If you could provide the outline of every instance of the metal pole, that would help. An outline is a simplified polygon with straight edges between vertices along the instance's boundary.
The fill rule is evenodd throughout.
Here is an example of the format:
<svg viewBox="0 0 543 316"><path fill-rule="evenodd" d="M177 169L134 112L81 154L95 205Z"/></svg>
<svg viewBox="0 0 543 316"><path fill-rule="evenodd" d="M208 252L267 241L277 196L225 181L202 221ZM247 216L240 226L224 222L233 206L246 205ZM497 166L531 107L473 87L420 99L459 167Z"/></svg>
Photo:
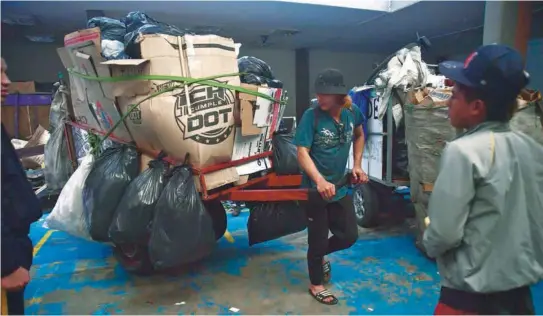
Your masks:
<svg viewBox="0 0 543 316"><path fill-rule="evenodd" d="M386 113L387 117L387 148L386 171L386 179L385 177L386 182L391 183L392 181L392 161L393 157L392 153L393 139L393 132L394 130L393 125L392 102L392 98L390 98L387 105L387 109Z"/></svg>

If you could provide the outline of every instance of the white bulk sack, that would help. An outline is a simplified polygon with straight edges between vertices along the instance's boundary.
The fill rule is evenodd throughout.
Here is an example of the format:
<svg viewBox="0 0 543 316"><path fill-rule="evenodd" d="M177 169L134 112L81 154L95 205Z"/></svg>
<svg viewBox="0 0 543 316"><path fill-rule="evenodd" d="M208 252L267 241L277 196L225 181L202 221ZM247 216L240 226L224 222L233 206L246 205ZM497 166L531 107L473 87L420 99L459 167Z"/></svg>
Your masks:
<svg viewBox="0 0 543 316"><path fill-rule="evenodd" d="M70 178L62 190L54 208L45 221L44 226L46 228L53 229L66 232L74 236L90 240L92 240L88 231L86 223L83 202L82 193L85 181L91 170L94 160L94 156L90 154L84 157L80 165Z"/></svg>

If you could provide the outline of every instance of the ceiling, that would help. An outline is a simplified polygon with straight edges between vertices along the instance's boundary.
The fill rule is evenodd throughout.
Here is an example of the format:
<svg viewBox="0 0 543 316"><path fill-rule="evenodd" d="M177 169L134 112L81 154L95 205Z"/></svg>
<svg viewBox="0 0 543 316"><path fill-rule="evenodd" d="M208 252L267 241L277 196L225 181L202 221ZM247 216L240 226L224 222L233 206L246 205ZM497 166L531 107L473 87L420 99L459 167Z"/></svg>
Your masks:
<svg viewBox="0 0 543 316"><path fill-rule="evenodd" d="M17 26L2 24L2 41L20 40L26 35L54 35L60 44L64 34L86 27L87 10L101 10L107 17L122 18L130 11L141 10L157 20L199 33L209 32L231 37L244 45L253 47L263 46L271 48L319 48L332 50L359 51L374 53L389 53L416 39L417 32L430 38L434 38L433 44L450 44L451 38L458 38L464 35L480 43L484 18L484 1L423 1L412 4L415 1L398 1L390 2L395 8L388 7L390 11L354 9L285 1L122 1L1 1L2 18L19 16L30 17L36 22L34 26Z"/></svg>

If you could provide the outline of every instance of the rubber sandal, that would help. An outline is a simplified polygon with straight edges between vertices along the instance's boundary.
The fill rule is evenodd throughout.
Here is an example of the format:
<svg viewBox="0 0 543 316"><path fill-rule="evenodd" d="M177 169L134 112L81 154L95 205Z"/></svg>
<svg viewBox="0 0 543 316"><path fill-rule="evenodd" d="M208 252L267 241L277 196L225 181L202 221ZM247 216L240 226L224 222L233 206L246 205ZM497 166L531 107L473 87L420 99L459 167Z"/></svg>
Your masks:
<svg viewBox="0 0 543 316"><path fill-rule="evenodd" d="M335 305L338 303L338 299L327 289L324 290L315 294L309 288L309 294L319 302L326 305ZM328 301L325 300L330 298L332 298L332 300Z"/></svg>
<svg viewBox="0 0 543 316"><path fill-rule="evenodd" d="M324 283L329 283L331 278L331 265L329 261L327 261L323 264L322 269L323 267L323 279Z"/></svg>

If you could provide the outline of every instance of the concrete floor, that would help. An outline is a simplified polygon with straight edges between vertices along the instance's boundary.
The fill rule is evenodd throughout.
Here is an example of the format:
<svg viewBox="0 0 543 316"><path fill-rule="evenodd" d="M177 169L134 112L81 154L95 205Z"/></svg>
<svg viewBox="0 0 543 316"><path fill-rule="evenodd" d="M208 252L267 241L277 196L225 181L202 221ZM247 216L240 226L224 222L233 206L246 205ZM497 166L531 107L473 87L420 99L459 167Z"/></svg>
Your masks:
<svg viewBox="0 0 543 316"><path fill-rule="evenodd" d="M302 233L252 247L248 246L246 230L247 213L243 213L238 217L229 217L229 230L235 239L234 244L221 239L214 254L196 267L189 268L185 273L177 276L162 275L149 277L137 277L127 274L114 259L109 246L77 239L59 231L51 232L41 227L42 222L35 223L31 233L37 252L35 256L32 281L26 290L27 314L273 314L432 314L438 295L438 276L435 264L419 254L405 224L379 231L363 231L360 239L352 248L331 256L333 267L333 277L331 288L339 297L341 304L331 307L319 304L307 294L307 271L305 259L306 235ZM534 287L534 298L539 313L543 313L543 284Z"/></svg>

